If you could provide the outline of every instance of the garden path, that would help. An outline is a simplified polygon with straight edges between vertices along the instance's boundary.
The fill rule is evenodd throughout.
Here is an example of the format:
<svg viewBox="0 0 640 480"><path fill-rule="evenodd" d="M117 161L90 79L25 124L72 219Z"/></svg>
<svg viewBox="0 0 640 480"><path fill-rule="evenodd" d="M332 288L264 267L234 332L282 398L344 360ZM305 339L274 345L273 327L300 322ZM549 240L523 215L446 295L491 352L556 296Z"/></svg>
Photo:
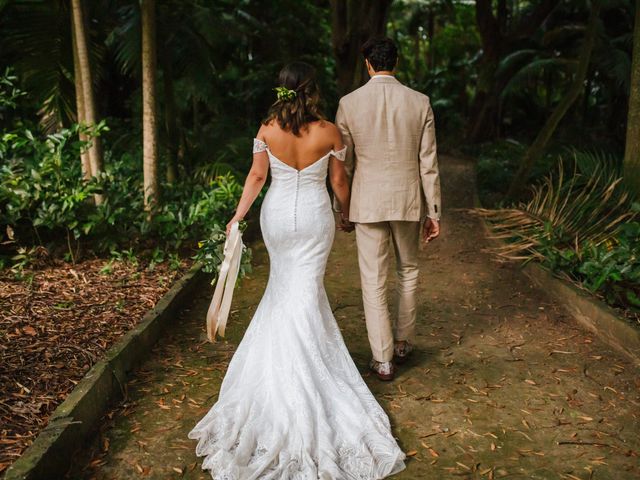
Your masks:
<svg viewBox="0 0 640 480"><path fill-rule="evenodd" d="M482 248L488 245L479 220L464 210L473 206L474 172L472 162L449 156L440 157L443 186L444 210L442 235L420 254L419 315L415 355L392 383L381 383L365 369L370 355L363 318L354 235L338 233L327 270L326 287L345 340L366 381L388 413L402 448L411 455L405 470L393 478L402 479L494 478L523 479L640 479L640 381L637 368L590 333L578 327L563 309L530 283L517 266L497 263ZM193 451L196 444L185 435L214 402L228 362L256 308L268 277L268 263L263 244L254 245L255 270L237 290L226 340L214 345L205 342L204 319L211 293L208 288L196 298L128 384L128 401L109 415L99 436L78 460L69 477L76 479L169 478L208 479Z"/></svg>

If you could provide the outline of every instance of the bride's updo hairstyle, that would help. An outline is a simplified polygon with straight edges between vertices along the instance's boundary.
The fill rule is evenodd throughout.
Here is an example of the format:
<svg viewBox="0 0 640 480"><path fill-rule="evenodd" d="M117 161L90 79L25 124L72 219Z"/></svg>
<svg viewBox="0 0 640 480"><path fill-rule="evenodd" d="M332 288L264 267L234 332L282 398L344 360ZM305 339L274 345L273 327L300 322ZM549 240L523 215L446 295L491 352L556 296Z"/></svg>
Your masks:
<svg viewBox="0 0 640 480"><path fill-rule="evenodd" d="M279 88L284 93L278 95L278 99L273 103L263 124L267 124L275 119L281 128L286 131L291 131L294 135L298 136L307 123L325 118L320 109L320 94L316 79L316 73L315 68L304 62L294 62L287 65L280 71L278 79Z"/></svg>

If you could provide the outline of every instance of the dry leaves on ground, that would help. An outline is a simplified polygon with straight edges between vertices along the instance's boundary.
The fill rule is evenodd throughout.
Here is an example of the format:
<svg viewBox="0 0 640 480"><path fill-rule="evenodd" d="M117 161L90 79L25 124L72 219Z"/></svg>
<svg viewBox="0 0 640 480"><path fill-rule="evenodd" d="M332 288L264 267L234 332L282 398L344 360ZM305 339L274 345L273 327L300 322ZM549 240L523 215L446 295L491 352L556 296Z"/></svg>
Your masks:
<svg viewBox="0 0 640 480"><path fill-rule="evenodd" d="M97 258L73 265L61 261L46 269L24 272L33 275L31 280L16 280L10 272L0 273L0 400L0 474L18 458L46 425L51 414L89 369L115 341L139 322L144 315L166 292L174 281L187 270L191 262L185 259L178 270L170 270L167 263L158 264L151 270L141 263L116 262L111 265L109 274L101 273L106 261Z"/></svg>

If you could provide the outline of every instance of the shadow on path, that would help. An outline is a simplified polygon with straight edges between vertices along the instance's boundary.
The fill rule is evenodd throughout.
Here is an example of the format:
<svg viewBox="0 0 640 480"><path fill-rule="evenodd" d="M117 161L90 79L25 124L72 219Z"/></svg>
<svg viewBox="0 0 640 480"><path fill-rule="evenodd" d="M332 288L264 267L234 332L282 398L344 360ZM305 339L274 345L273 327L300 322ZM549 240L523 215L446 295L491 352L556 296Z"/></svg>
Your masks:
<svg viewBox="0 0 640 480"><path fill-rule="evenodd" d="M640 479L640 382L637 368L586 331L577 327L563 309L530 284L516 266L497 263L481 249L488 244L477 220L463 211L473 203L473 164L461 159L442 155L440 162L443 182L444 215L442 235L421 252L420 300L416 347L412 360L401 368L395 381L383 384L367 372L366 365L370 357L360 295L354 235L338 233L327 269L326 287L345 341L372 391L389 414L402 448L411 454L406 470L392 478L402 479L495 478L526 479ZM68 478L80 479L169 478L210 479L193 452L196 444L185 435L214 403L229 360L261 297L268 274L268 260L262 244L254 246L255 270L236 292L226 340L215 345L207 344L203 325L211 291L204 290L155 349L151 357L128 384L128 401L108 416L102 432L79 459Z"/></svg>

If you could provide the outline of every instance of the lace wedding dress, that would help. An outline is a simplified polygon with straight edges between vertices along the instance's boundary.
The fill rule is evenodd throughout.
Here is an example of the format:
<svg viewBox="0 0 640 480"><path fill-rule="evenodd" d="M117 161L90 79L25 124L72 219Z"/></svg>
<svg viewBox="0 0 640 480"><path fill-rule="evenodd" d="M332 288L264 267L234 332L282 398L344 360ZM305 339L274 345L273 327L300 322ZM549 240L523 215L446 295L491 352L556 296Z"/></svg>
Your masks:
<svg viewBox="0 0 640 480"><path fill-rule="evenodd" d="M218 400L188 434L189 438L197 440L197 456L204 456L202 468L210 470L214 480L275 479L279 480L380 479L403 470L405 456L392 435L388 417L365 384L346 347L330 306L323 283L326 264L335 234L334 217L325 183L330 155L343 160L346 150L332 151L300 171L276 158L264 142L254 139L254 152L268 151L272 181L262 205L260 219L263 237L270 257L270 273L266 289L253 318L229 365L220 390Z"/></svg>

